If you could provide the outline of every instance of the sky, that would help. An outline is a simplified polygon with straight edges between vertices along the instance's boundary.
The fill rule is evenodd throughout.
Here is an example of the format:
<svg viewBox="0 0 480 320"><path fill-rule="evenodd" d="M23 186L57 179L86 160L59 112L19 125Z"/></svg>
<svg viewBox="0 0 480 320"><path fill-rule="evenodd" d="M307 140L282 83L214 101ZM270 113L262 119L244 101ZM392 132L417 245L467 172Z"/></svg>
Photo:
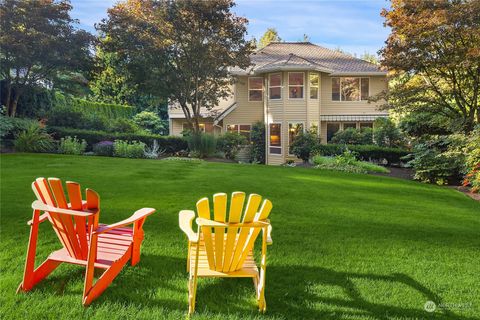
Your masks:
<svg viewBox="0 0 480 320"><path fill-rule="evenodd" d="M345 51L359 56L365 53L375 54L383 45L389 33L388 28L383 27L383 19L380 15L381 9L388 6L387 0L237 0L233 11L238 15L245 16L249 21L247 38L255 37L258 41L267 28L275 28L283 41L302 41L304 34L308 35L311 42L333 49L340 48ZM118 0L71 0L73 6L72 17L80 20L79 27L95 33L94 24L99 22L107 16L107 9L115 4Z"/></svg>

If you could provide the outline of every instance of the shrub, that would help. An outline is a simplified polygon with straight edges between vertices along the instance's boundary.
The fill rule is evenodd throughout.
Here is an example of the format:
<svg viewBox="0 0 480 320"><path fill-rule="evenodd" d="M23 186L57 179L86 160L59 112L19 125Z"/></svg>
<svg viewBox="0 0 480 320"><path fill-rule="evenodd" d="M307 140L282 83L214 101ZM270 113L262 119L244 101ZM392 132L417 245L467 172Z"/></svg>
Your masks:
<svg viewBox="0 0 480 320"><path fill-rule="evenodd" d="M16 137L14 144L15 150L19 152L49 152L54 150L54 145L52 137L43 130L38 124L31 124L26 130L19 133Z"/></svg>
<svg viewBox="0 0 480 320"><path fill-rule="evenodd" d="M128 141L139 141L144 143L147 145L152 145L156 139L160 149L164 149L166 153L171 154L187 150L188 146L186 141L183 137L171 136L163 136L145 133L114 133L102 131L98 131L57 127L49 127L46 129L57 139L68 136L76 136L80 139L85 139L88 145L92 146L100 142L105 141L123 140Z"/></svg>
<svg viewBox="0 0 480 320"><path fill-rule="evenodd" d="M339 144L364 145L369 145L373 144L373 130L370 128L356 129L350 128L342 131L338 131L332 138L332 143Z"/></svg>
<svg viewBox="0 0 480 320"><path fill-rule="evenodd" d="M388 169L365 161L360 161L356 159L355 153L347 150L342 155L338 155L334 157L327 157L316 155L318 156L313 157L313 161L317 168L334 170L347 172L358 173L367 173L371 172L382 173L389 173Z"/></svg>
<svg viewBox="0 0 480 320"><path fill-rule="evenodd" d="M409 151L399 148L391 148L381 147L373 145L349 145L327 144L318 144L314 153L314 154L326 156L333 156L342 154L346 149L350 150L357 153L359 159L365 161L372 161L381 162L385 160L387 161L387 164L397 164L402 162L402 158L408 155Z"/></svg>
<svg viewBox="0 0 480 320"><path fill-rule="evenodd" d="M472 192L480 192L480 126L476 126L478 127L473 131L472 131L468 137L466 145L463 150L466 155L466 159L467 173L464 180L463 185L472 187Z"/></svg>
<svg viewBox="0 0 480 320"><path fill-rule="evenodd" d="M164 122L156 113L148 111L142 111L134 116L133 119L134 123L141 128L151 133L158 134L164 134L167 130Z"/></svg>
<svg viewBox="0 0 480 320"><path fill-rule="evenodd" d="M129 133L135 133L140 131L140 128L131 120L123 118L116 118L118 119L111 120L109 126L108 125L108 130L112 132Z"/></svg>
<svg viewBox="0 0 480 320"><path fill-rule="evenodd" d="M131 158L142 158L144 157L145 145L143 142L133 141L132 142L120 140L115 140L113 145L114 151L114 156L118 157Z"/></svg>
<svg viewBox="0 0 480 320"><path fill-rule="evenodd" d="M415 144L413 150L413 159L407 163L415 170L414 178L421 181L425 182L441 184L455 184L459 182L465 169L465 156L462 149L465 143L465 136L458 134L446 136L431 136L422 141Z"/></svg>
<svg viewBox="0 0 480 320"><path fill-rule="evenodd" d="M198 134L193 134L186 137L188 144L189 149L192 157L197 158L204 158L212 156L216 153L216 139L213 135L209 134L202 133Z"/></svg>
<svg viewBox="0 0 480 320"><path fill-rule="evenodd" d="M374 140L375 144L382 147L399 147L404 146L405 143L403 134L401 132L391 120L386 118L377 118L374 123L374 128L373 132Z"/></svg>
<svg viewBox="0 0 480 320"><path fill-rule="evenodd" d="M295 137L292 143L291 148L291 153L302 159L306 164L319 143L319 139L317 135L308 131L307 133L301 133Z"/></svg>
<svg viewBox="0 0 480 320"><path fill-rule="evenodd" d="M149 159L156 159L166 151L164 150L160 150L159 144L158 144L157 140L154 140L154 142L151 148L147 147L144 153L145 157Z"/></svg>
<svg viewBox="0 0 480 320"><path fill-rule="evenodd" d="M93 151L95 155L104 156L113 156L114 149L113 144L115 144L111 141L102 141L98 143L96 143L93 147Z"/></svg>
<svg viewBox="0 0 480 320"><path fill-rule="evenodd" d="M256 163L265 164L265 147L266 149L265 141L266 137L265 128L265 124L260 121L253 124L251 128L251 139L250 160L252 163Z"/></svg>
<svg viewBox="0 0 480 320"><path fill-rule="evenodd" d="M226 158L231 160L235 160L241 146L245 145L247 143L247 139L243 136L237 133L230 132L226 132L226 133L220 136L217 140L217 147L219 151L223 152Z"/></svg>
<svg viewBox="0 0 480 320"><path fill-rule="evenodd" d="M81 155L86 151L87 145L86 141L77 139L77 137L72 137L68 136L64 138L61 138L60 142L59 149L58 148L59 153L75 155Z"/></svg>

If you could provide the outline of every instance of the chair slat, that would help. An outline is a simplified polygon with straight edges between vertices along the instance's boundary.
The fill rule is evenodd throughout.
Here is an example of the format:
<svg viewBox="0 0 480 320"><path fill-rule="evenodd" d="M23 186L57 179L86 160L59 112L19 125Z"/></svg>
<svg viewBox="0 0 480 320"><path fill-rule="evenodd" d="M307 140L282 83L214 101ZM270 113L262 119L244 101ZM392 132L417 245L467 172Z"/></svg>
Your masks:
<svg viewBox="0 0 480 320"><path fill-rule="evenodd" d="M211 227L202 227L202 233L204 234L205 248L207 252L208 261L210 269L215 269L214 250L212 242L212 236ZM198 215L203 218L207 219L211 219L210 215L210 211L209 202L208 198L201 198L196 204Z"/></svg>
<svg viewBox="0 0 480 320"><path fill-rule="evenodd" d="M240 258L235 268L240 269L244 262L247 257L248 253L252 249L256 239L261 230L260 228L255 228L250 233L247 238L246 243ZM273 206L271 202L267 199L265 199L259 212L255 216L254 221L258 221L267 219L270 213Z"/></svg>
<svg viewBox="0 0 480 320"><path fill-rule="evenodd" d="M238 237L235 247L232 262L230 266L230 271L233 271L241 267L238 267L238 263L245 249L246 240L248 235L250 234L251 230L250 228L242 228ZM259 194L251 194L249 197L242 222L247 223L252 222L257 212L261 202L262 198Z"/></svg>
<svg viewBox="0 0 480 320"><path fill-rule="evenodd" d="M78 259L82 259L81 249L75 228L73 224L72 217L67 215L59 215L59 217L65 227L67 237L70 244L72 248L74 253L73 257ZM68 205L65 196L61 180L54 178L49 178L48 180L52 193L59 208L67 209Z"/></svg>
<svg viewBox="0 0 480 320"><path fill-rule="evenodd" d="M221 227L214 227L215 237L215 261L216 271L222 271L223 263L224 236L225 228ZM223 193L218 193L213 196L214 204L214 220L220 222L225 222L226 217L227 203L227 194Z"/></svg>
<svg viewBox="0 0 480 320"><path fill-rule="evenodd" d="M229 223L236 223L240 222L241 215L245 199L245 192L233 192L231 198L229 216ZM227 232L227 239L225 245L225 253L223 267L223 272L228 272L231 266L234 248L236 241L238 228L230 227Z"/></svg>
<svg viewBox="0 0 480 320"><path fill-rule="evenodd" d="M75 229L77 234L80 246L81 255L82 259L87 259L88 253L87 228L87 219L84 217L78 216L74 217L75 223ZM71 209L76 210L82 210L82 200L81 187L79 183L68 181L66 183L68 195L70 202Z"/></svg>
<svg viewBox="0 0 480 320"><path fill-rule="evenodd" d="M75 257L75 253L69 240L66 228L62 220L57 213L49 212L54 230L62 243L72 257ZM53 194L52 194L46 179L42 177L36 179L36 186L37 190L41 196L41 201L48 205L58 207L54 200Z"/></svg>

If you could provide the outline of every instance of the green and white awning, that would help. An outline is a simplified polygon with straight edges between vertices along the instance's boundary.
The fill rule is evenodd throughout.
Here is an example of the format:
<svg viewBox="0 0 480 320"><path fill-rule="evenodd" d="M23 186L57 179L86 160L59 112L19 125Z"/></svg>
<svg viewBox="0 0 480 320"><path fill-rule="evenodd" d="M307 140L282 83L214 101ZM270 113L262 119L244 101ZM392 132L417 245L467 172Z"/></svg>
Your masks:
<svg viewBox="0 0 480 320"><path fill-rule="evenodd" d="M321 121L339 122L354 121L373 121L378 118L386 118L389 116L386 114L378 114L376 115L321 115L320 118Z"/></svg>

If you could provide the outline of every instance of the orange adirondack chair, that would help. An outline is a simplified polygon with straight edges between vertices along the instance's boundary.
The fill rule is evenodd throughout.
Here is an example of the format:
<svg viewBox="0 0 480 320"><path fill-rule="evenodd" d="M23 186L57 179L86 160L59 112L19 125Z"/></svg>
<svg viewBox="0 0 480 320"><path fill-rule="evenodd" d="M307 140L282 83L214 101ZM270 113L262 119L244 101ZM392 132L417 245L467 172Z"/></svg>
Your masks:
<svg viewBox="0 0 480 320"><path fill-rule="evenodd" d="M23 280L16 292L29 291L39 282L46 277L63 262L86 266L86 271L83 295L83 305L87 306L103 292L118 274L129 259L133 267L140 261L140 249L144 236L143 225L147 216L155 212L153 208L144 208L137 211L129 218L117 223L109 225L99 224L100 204L99 194L90 189L86 189L86 201L82 200L81 189L78 183L67 181L66 185L70 202L67 202L61 180L54 178L38 178L32 184L32 188L38 200L32 202L33 218L28 223L31 228ZM54 230L63 246L62 249L52 252L47 259L39 267L35 268L35 259L39 224L46 220L50 221ZM94 268L106 269L94 285ZM133 228L125 228L125 226L133 224ZM43 210L44 214L40 215Z"/></svg>
<svg viewBox="0 0 480 320"><path fill-rule="evenodd" d="M198 227L196 234L192 228L192 222L195 217L195 212L190 210L182 210L179 214L179 223L180 227L188 237L188 247L187 270L189 274L189 314L193 313L195 309L197 277L249 277L253 279L260 311L266 311L265 290L266 260L267 244L273 244L270 236L271 226L268 219L273 204L266 198L260 208L262 197L256 194L250 195L242 217L245 196L244 192L233 192L231 198L227 223L227 193L218 193L213 196L213 217L211 216L209 198L202 198L196 204L198 216L196 223ZM253 248L260 231L263 231L260 272L253 256Z"/></svg>

